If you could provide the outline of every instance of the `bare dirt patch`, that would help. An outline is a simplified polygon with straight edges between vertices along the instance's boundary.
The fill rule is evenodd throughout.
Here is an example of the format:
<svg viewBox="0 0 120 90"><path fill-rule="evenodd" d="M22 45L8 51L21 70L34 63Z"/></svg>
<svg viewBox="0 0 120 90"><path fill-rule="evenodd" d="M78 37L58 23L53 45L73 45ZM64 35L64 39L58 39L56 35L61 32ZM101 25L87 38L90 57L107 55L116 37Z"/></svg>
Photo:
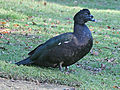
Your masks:
<svg viewBox="0 0 120 90"><path fill-rule="evenodd" d="M38 84L34 82L25 81L21 80L11 80L3 78L0 78L0 90L76 90L74 88L62 85L47 84L47 83L44 84L40 83Z"/></svg>

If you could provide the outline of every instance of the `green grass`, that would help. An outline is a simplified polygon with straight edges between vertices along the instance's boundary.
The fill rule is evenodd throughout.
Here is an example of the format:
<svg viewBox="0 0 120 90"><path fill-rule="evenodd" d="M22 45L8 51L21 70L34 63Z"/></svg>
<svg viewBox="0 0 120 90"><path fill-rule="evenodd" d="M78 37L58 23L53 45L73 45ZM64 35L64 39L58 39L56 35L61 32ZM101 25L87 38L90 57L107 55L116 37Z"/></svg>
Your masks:
<svg viewBox="0 0 120 90"><path fill-rule="evenodd" d="M102 90L100 89L107 90L116 89L112 86L120 86L120 30L120 4L119 0L105 0L107 1L101 0L98 1L94 0L88 0L80 1L78 0L77 5L75 0L48 0L44 1L40 0L0 0L0 22L6 22L6 25L3 27L11 30L11 33L7 34L0 34L0 47L4 47L5 49L0 48L0 76L3 77L17 79L22 79L34 81L37 80L40 82L44 82L61 84L65 85L74 86L83 89ZM94 41L94 45L92 49L94 53L98 52L98 55L91 55L90 53L78 62L77 63L82 67L79 67L75 64L70 67L74 72L69 74L65 74L61 72L57 69L49 68L44 68L28 66L17 66L13 64L9 64L23 59L27 57L27 53L32 50L37 46L52 37L65 32L73 32L73 17L76 12L84 8L89 8L91 12L97 20L97 23L92 22L88 22L87 24L91 31L93 35ZM106 65L105 69L101 70L101 65ZM34 21L38 25L32 25ZM16 23L19 27L14 27ZM2 29L3 25L0 25ZM26 26L26 24L29 25L30 26ZM46 5L43 3L46 2ZM65 19L69 18L70 20ZM89 69L86 68L91 68Z"/></svg>

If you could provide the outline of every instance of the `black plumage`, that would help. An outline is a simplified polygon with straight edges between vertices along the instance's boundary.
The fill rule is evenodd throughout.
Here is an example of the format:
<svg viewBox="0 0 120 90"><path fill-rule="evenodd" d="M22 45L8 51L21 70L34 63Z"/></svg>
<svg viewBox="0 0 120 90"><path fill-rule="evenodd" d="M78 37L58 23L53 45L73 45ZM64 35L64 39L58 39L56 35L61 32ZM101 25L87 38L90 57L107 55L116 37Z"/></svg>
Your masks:
<svg viewBox="0 0 120 90"><path fill-rule="evenodd" d="M87 9L82 9L84 10L81 10L77 13L75 14L74 19L74 32L63 33L63 34L57 36L50 39L44 43L40 45L28 54L29 56L29 57L23 60L16 63L18 65L34 65L48 67L59 67L61 71L62 67L66 67L71 65L75 63L85 56L87 54L88 54L92 47L93 43L93 39L91 33L89 29L85 24L88 21L95 21L90 13L91 12Z"/></svg>

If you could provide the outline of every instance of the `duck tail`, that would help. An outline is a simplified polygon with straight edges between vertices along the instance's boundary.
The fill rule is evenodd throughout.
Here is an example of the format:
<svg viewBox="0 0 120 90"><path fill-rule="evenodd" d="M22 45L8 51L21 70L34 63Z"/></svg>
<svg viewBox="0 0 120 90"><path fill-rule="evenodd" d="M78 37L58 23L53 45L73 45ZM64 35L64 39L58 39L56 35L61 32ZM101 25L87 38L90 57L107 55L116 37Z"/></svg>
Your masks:
<svg viewBox="0 0 120 90"><path fill-rule="evenodd" d="M32 64L32 61L29 57L25 59L15 63L15 64L19 66L20 65L28 65Z"/></svg>

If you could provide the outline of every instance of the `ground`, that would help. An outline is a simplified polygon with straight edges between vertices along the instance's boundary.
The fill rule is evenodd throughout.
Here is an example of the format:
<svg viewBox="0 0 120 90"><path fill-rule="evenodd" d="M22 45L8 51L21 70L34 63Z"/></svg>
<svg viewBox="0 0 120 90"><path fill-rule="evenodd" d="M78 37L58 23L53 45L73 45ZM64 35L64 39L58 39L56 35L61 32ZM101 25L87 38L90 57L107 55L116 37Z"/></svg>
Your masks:
<svg viewBox="0 0 120 90"><path fill-rule="evenodd" d="M60 85L50 84L44 83L46 84L32 82L28 81L30 82L26 81L20 80L13 80L2 78L0 78L0 90L66 90L71 89L69 90L73 90L75 89L67 86Z"/></svg>
<svg viewBox="0 0 120 90"><path fill-rule="evenodd" d="M25 80L30 81L32 80L45 83L46 82L52 84L66 85L69 86L79 88L83 90L111 90L115 89L117 90L120 86L120 0L63 0L0 0L0 77L9 79L20 80ZM41 44L53 37L63 33L69 32L73 32L73 28L74 24L73 19L74 15L80 10L85 8L89 9L91 13L97 21L95 22L90 22L86 23L90 30L92 34L94 42L91 52L88 54L78 62L74 64L69 67L70 73L68 74L60 72L58 68L47 68L31 66L18 66L13 63L24 59L28 57L27 53L28 53Z"/></svg>

